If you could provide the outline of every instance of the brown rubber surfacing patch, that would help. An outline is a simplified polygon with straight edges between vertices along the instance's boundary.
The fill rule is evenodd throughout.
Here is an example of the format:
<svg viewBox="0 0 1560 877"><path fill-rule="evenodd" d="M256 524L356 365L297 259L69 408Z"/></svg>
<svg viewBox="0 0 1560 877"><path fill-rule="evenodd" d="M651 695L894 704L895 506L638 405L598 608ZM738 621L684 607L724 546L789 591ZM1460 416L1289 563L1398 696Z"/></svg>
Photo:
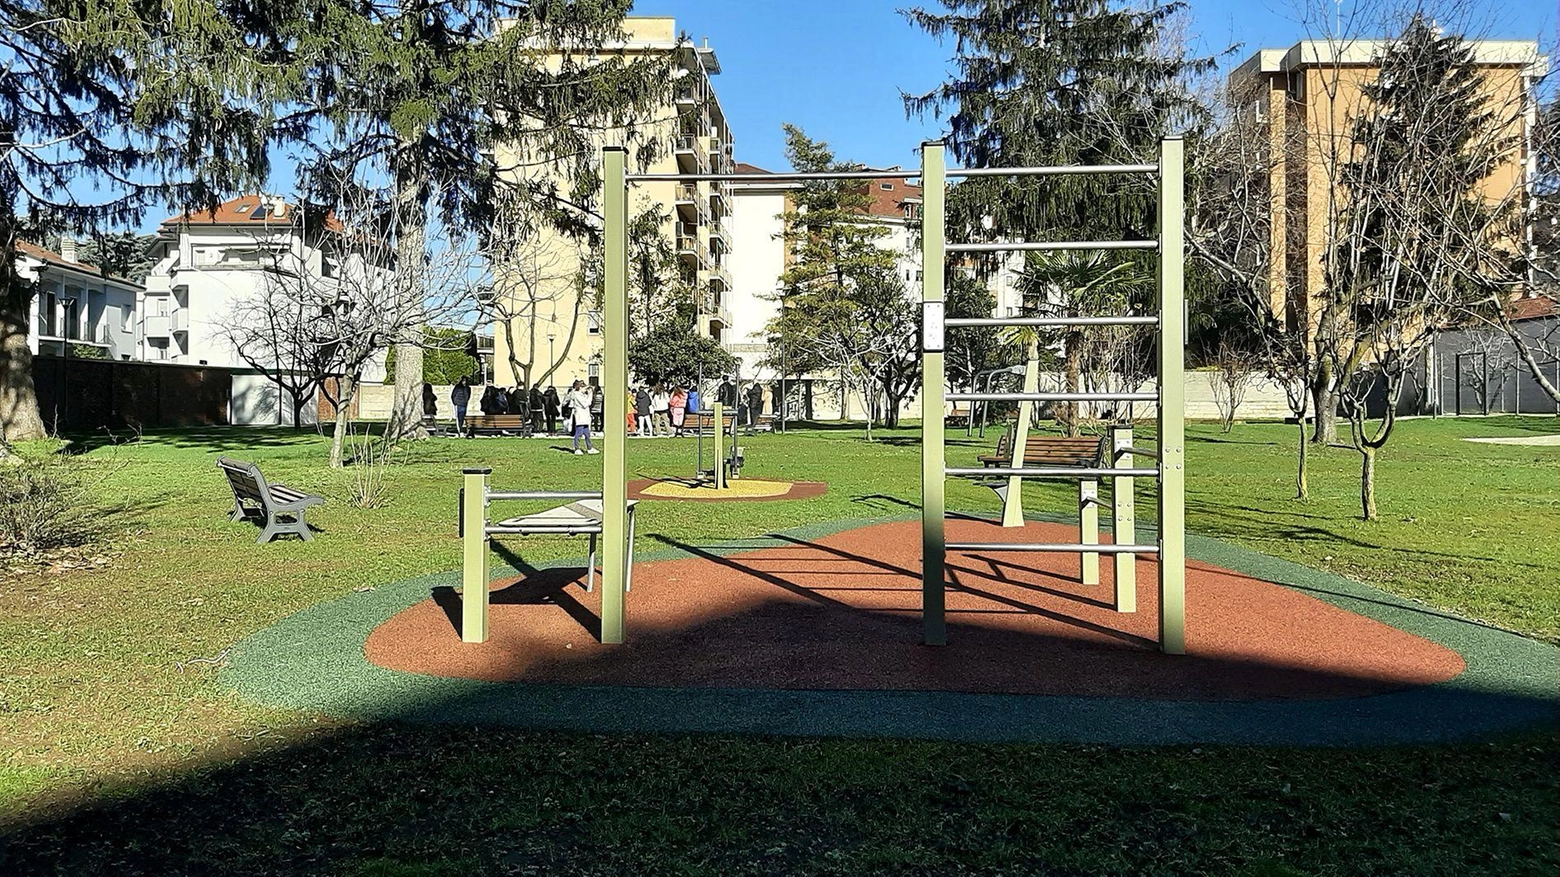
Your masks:
<svg viewBox="0 0 1560 877"><path fill-rule="evenodd" d="M627 481L627 498L633 499L668 502L684 501L699 502L756 502L807 499L823 495L827 492L827 483L807 481L791 482L788 490L772 495L745 496L708 489L709 496L692 496L688 495L666 496L643 492L657 485L672 483L691 486L696 483L692 478L674 478L654 479L646 478ZM745 483L754 479L740 479Z"/></svg>
<svg viewBox="0 0 1560 877"><path fill-rule="evenodd" d="M475 646L459 642L459 596L448 592L404 610L375 629L364 647L369 661L391 670L491 681L639 687L904 690L1116 697L1200 701L1314 700L1368 696L1441 682L1463 671L1456 651L1287 588L1200 563L1188 565L1187 656L1162 656L1153 644L1157 626L1156 564L1150 555L1138 563L1138 613L1120 615L1109 608L1113 563L1102 556L1100 585L1081 586L1077 555L994 552L949 555L948 647L920 645L919 522L877 524L810 541L723 557L713 555L638 564L628 601L625 646L603 646L597 640L600 595L582 592L583 570L555 569L494 584L489 642ZM948 538L960 541L1074 541L1076 528L1043 522L1008 530L990 523L952 520Z"/></svg>

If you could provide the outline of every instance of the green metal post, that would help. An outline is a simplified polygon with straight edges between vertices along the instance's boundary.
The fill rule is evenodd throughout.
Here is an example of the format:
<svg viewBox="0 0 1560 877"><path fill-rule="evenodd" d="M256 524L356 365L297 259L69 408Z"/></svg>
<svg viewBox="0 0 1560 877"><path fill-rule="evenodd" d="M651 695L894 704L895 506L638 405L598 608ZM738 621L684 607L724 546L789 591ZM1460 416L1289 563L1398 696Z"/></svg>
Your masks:
<svg viewBox="0 0 1560 877"><path fill-rule="evenodd" d="M463 559L462 582L462 641L468 643L484 643L488 637L489 599L489 565L486 511L488 487L491 468L469 468L463 470L463 487L461 497L460 521Z"/></svg>
<svg viewBox="0 0 1560 877"><path fill-rule="evenodd" d="M1159 269L1158 273L1159 337L1158 433L1160 452L1159 517L1159 636L1161 650L1168 654L1185 654L1185 520L1184 349L1185 341L1184 292L1183 181L1184 163L1183 142L1179 137L1162 140L1159 167Z"/></svg>
<svg viewBox="0 0 1560 877"><path fill-rule="evenodd" d="M713 419L714 487L717 491L726 489L726 437L724 425L724 405L717 401L713 406Z"/></svg>
<svg viewBox="0 0 1560 877"><path fill-rule="evenodd" d="M1134 480L1131 476L1112 476L1112 483L1113 541L1117 544L1136 544ZM1137 555L1129 553L1118 553L1114 557L1115 608L1117 612L1130 613L1136 611L1136 575ZM1128 426L1111 428L1112 465L1119 468L1130 468L1133 464L1132 454L1122 451L1132 445L1133 428Z"/></svg>
<svg viewBox="0 0 1560 877"><path fill-rule="evenodd" d="M1084 479L1079 481L1079 497L1080 545L1099 545L1098 482L1092 479ZM1100 580L1099 552L1080 552L1081 568L1081 582L1085 585L1098 585Z"/></svg>
<svg viewBox="0 0 1560 877"><path fill-rule="evenodd" d="M923 382L922 409L922 540L923 642L928 645L946 645L945 566L945 457L944 438L945 368L943 348L945 231L945 146L939 142L927 142L922 144L922 235L923 345L922 360Z"/></svg>
<svg viewBox="0 0 1560 877"><path fill-rule="evenodd" d="M602 537L603 545L601 642L615 645L623 642L627 575L626 409L628 329L626 288L627 262L627 205L626 150L621 147L606 147L603 154L604 174L604 258L605 280L602 334L604 348L601 380L604 397L602 497L603 501Z"/></svg>

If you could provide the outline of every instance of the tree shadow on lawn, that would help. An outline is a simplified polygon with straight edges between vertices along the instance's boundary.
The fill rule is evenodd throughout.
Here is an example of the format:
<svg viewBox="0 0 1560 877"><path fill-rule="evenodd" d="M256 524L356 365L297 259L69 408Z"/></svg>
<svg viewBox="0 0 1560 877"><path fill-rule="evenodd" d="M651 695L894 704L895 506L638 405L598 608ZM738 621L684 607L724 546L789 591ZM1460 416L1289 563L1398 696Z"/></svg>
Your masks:
<svg viewBox="0 0 1560 877"><path fill-rule="evenodd" d="M809 712L813 691L706 689L689 701L659 700L667 689L515 685L453 695L409 695L383 715L261 750L237 741L205 751L178 772L107 787L69 788L0 824L0 874L260 874L284 876L325 874L584 873L621 874L696 870L718 860L723 874L879 873L912 851L916 869L1062 873L1086 860L1123 873L1155 873L1171 853L1190 870L1227 870L1232 848L1308 862L1325 853L1338 873L1412 872L1414 862L1506 856L1544 872L1551 816L1542 805L1552 785L1552 734L1515 744L1400 747L1360 751L1250 746L1186 749L837 739L884 720L900 722L901 736L958 732L982 717L961 701L906 709L867 699L854 725ZM739 557L659 536L660 542L729 568L742 567L790 596L667 628L640 626L631 645L570 654L585 670L634 675L655 651L710 668L745 660L745 639L710 648L734 629L766 631L817 663L886 651L909 656L929 674L965 671L957 647L918 647L919 621L899 612L864 612L789 579L785 562L756 571ZM976 613L950 616L955 642L1004 636L994 653L1033 672L1073 672L1095 659L1149 673L1184 672L1199 660L1216 680L1256 673L1318 674L1303 668L1156 654L1149 643L1124 639L1081 645L1067 636L996 632ZM594 612L557 598L578 568L539 569L499 543L498 555L528 580L493 593L495 604L557 605L595 636ZM1514 820L1456 819L1493 782L1515 789ZM1482 690L1468 693L1461 708L1471 714L1554 708L1513 694ZM777 537L782 546L824 551L897 577L915 573L896 563L794 537ZM963 827L956 843L913 845L907 838L941 837L951 817ZM448 590L434 595L458 635L459 603ZM503 726L509 714L566 731L523 731ZM988 577L976 557L951 564L956 576ZM1353 862L1346 836L1367 838L1374 855ZM1145 714L1125 715L1115 726L1157 725ZM1045 668L1023 663L1025 655L1052 654ZM998 602L992 612L1030 611ZM1411 725L1423 716L1379 718ZM1292 780L1304 793L1278 793Z"/></svg>
<svg viewBox="0 0 1560 877"><path fill-rule="evenodd" d="M1517 562L1512 559L1431 550L1420 546L1404 546L1368 541L1321 526L1283 520L1284 518L1317 521L1331 520L1322 516L1296 512L1286 512L1241 505L1216 504L1189 496L1186 502L1187 513L1195 516L1196 532L1222 537L1238 537L1250 535L1253 518L1236 514L1243 511L1263 521L1262 534L1286 542L1321 544L1332 542L1369 550L1421 556L1438 557L1461 561L1471 560L1510 565L1539 568L1537 564Z"/></svg>

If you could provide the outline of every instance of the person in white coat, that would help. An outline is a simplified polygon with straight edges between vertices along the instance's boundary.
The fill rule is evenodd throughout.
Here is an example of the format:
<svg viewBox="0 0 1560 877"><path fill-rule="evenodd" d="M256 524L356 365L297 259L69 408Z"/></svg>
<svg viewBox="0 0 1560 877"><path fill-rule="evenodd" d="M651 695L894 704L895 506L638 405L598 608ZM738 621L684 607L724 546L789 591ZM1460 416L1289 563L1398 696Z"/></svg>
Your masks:
<svg viewBox="0 0 1560 877"><path fill-rule="evenodd" d="M591 396L584 381L576 380L567 395L566 403L569 408L573 435L573 451L574 455L591 454L599 454L598 450L593 447L591 439ZM581 449L581 438L584 443L584 450Z"/></svg>

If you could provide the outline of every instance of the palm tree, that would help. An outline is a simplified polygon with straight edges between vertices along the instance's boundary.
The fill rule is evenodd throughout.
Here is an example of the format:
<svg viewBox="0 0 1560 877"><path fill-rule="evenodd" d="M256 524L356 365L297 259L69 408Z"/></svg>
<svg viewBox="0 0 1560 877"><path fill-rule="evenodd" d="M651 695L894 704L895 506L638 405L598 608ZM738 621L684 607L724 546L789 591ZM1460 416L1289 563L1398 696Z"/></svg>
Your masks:
<svg viewBox="0 0 1560 877"><path fill-rule="evenodd" d="M1041 251L1029 253L1019 280L1025 315L1045 317L1101 316L1125 314L1130 311L1134 294L1146 288L1149 277L1142 263L1132 260L1116 260L1099 251ZM1073 326L1062 330L1066 392L1079 393L1084 365L1086 335L1083 327ZM1038 359L1041 331L1031 327L1015 327L1006 331L1005 341L1023 345L1030 360ZM1079 436L1079 407L1077 401L1064 402L1061 420L1068 436ZM1026 387L1024 392L1038 392L1038 387ZM1020 412L1021 419L1027 417L1027 409Z"/></svg>

